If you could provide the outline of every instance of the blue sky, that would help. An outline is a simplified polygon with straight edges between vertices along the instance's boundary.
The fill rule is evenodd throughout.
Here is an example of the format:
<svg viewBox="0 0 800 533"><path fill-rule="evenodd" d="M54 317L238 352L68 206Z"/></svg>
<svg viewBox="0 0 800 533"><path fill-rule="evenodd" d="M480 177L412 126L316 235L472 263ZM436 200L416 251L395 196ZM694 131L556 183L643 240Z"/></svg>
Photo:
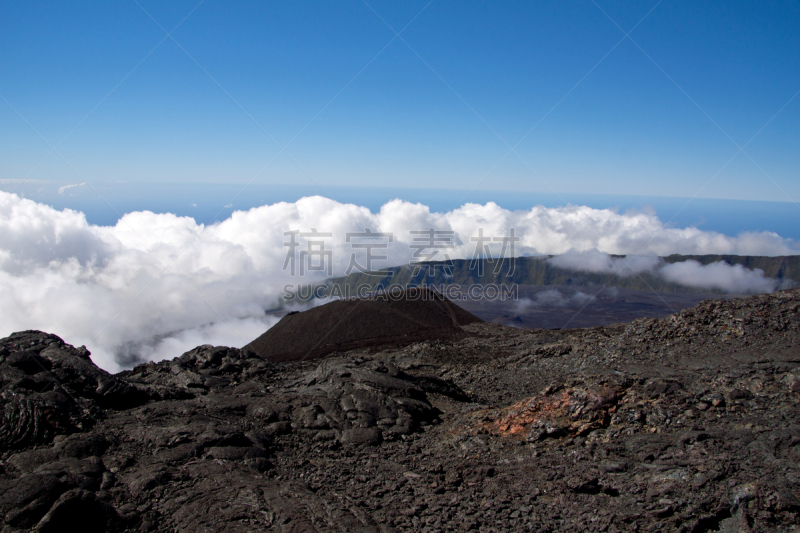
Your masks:
<svg viewBox="0 0 800 533"><path fill-rule="evenodd" d="M143 358L171 357L200 343L241 346L268 328L263 310L276 305L284 283L299 281L284 271L286 230L331 232L337 275L344 275L351 249L342 236L367 228L395 235L394 245L404 264L414 231L450 227L461 246L456 257L470 257L473 236L484 229L495 238L513 229L522 239L518 254L568 254L587 265L603 254L691 254L790 255L800 248L800 2L577 0L482 2L441 0L233 1L80 0L0 2L0 192L0 219L0 331L39 329L57 333L74 345L87 344L102 367L118 371L135 344ZM710 274L686 269L684 283L691 287L743 273L717 266ZM757 272L748 273L754 292L778 286ZM156 334L163 350L141 343Z"/></svg>
<svg viewBox="0 0 800 533"><path fill-rule="evenodd" d="M576 194L636 195L800 202L800 5L796 2L587 1L455 2L444 0L399 2L347 0L336 2L158 2L143 0L104 2L4 2L0 8L0 170L0 180L49 180L67 183L138 182L304 184L322 194L327 186L354 186L492 190Z"/></svg>

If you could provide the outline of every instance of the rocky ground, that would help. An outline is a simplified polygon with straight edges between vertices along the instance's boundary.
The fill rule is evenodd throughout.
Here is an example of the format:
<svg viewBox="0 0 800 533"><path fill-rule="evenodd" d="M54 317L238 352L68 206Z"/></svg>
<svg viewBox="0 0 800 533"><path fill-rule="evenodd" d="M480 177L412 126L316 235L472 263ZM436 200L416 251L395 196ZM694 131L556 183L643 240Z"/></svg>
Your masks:
<svg viewBox="0 0 800 533"><path fill-rule="evenodd" d="M28 331L0 340L0 392L3 412L0 427L0 514L3 530L64 531L71 522L86 531L553 531L789 531L800 527L800 290L748 298L706 302L663 319L645 319L610 327L568 330L524 330L483 323L464 325L465 337L418 342L401 348L371 347L335 354L323 360L272 364L252 352L222 347L201 346L171 361L144 365L114 377L95 367L85 349L69 346L54 335Z"/></svg>

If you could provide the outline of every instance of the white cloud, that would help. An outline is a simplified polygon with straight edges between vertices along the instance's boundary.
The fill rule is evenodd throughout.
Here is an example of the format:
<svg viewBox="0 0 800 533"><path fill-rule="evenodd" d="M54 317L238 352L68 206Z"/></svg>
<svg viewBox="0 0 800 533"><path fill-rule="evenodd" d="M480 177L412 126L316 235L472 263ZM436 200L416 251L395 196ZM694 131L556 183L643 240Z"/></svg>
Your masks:
<svg viewBox="0 0 800 533"><path fill-rule="evenodd" d="M57 192L59 195L63 195L63 194L66 189L83 186L87 183L83 182L82 183L74 184L69 184L58 188Z"/></svg>
<svg viewBox="0 0 800 533"><path fill-rule="evenodd" d="M546 307L574 305L582 305L589 301L594 299L594 297L581 291L577 291L571 294L566 293L556 288L551 288L538 292L534 297L534 301L528 298L524 298L520 300L517 306L517 312L521 313L530 307Z"/></svg>
<svg viewBox="0 0 800 533"><path fill-rule="evenodd" d="M259 336L279 320L274 317L262 317L257 318L231 319L184 330L139 343L135 347L136 357L156 361L173 358L197 346L207 344L218 346L242 346L241 338L252 340Z"/></svg>
<svg viewBox="0 0 800 533"><path fill-rule="evenodd" d="M537 293L535 297L536 305L557 306L561 306L566 305L567 301L558 289L552 288Z"/></svg>
<svg viewBox="0 0 800 533"><path fill-rule="evenodd" d="M740 265L730 265L723 261L703 265L696 261L692 260L677 263L667 264L657 256L639 256L613 257L608 254L595 250L580 252L571 250L563 254L549 258L548 262L557 267L563 269L628 277L638 274L647 273L661 277L668 281L690 287L720 290L730 293L747 294L768 293L780 288L781 282L767 277L761 269L750 270ZM752 250L770 251L770 248L758 246L754 234L741 235L746 247Z"/></svg>
<svg viewBox="0 0 800 533"><path fill-rule="evenodd" d="M344 274L354 250L344 239L347 232L393 232L395 241L383 251L390 259L370 265L375 268L407 264L411 258L412 230L452 231L452 249L445 250L451 258L472 258L479 229L488 237L503 237L512 227L519 238L514 251L516 255L561 254L572 250L563 261L586 262L602 272L619 265L618 260L601 254L635 254L646 256L631 263L631 272L654 267L652 254L689 253L752 253L780 255L798 253L798 243L771 233L745 234L735 237L693 229L666 228L653 213L619 213L579 206L555 208L535 207L527 211L508 211L495 204L467 204L449 213L432 213L427 206L396 200L386 203L377 214L365 208L316 196L235 212L221 223L205 227L188 217L144 212L127 213L115 226L103 227L88 224L82 212L59 210L11 194L0 206L0 334L26 329L40 329L58 334L74 345L87 344L97 364L116 371L127 346L161 336L150 352L143 348L139 355L147 357L175 357L189 344L209 339L238 347L252 340L266 324L263 310L274 306L283 292L283 284L322 281L325 272L310 272L301 280L283 269L289 248L284 233L294 230L328 232L334 236L324 239L324 250L331 252L333 276ZM502 242L486 242L494 256L500 253ZM297 252L307 250L309 238L299 237ZM667 269L665 276L680 276Z"/></svg>
<svg viewBox="0 0 800 533"><path fill-rule="evenodd" d="M534 304L534 303L530 298L524 297L517 300L516 309L516 314L521 314Z"/></svg>
<svg viewBox="0 0 800 533"><path fill-rule="evenodd" d="M595 250L580 251L570 250L560 255L547 259L551 264L559 268L606 274L615 274L622 277L629 277L639 273L653 270L660 262L659 256L653 255L646 256L634 255L620 258Z"/></svg>
<svg viewBox="0 0 800 533"><path fill-rule="evenodd" d="M585 304L586 302L594 300L595 296L579 291L571 296L571 300L581 305Z"/></svg>
<svg viewBox="0 0 800 533"><path fill-rule="evenodd" d="M758 269L750 270L740 265L730 265L721 261L705 265L693 260L688 260L683 262L664 265L658 271L660 275L669 281L693 287L718 289L731 293L747 294L752 293L766 293L774 291L778 286L778 281L765 277L763 270Z"/></svg>

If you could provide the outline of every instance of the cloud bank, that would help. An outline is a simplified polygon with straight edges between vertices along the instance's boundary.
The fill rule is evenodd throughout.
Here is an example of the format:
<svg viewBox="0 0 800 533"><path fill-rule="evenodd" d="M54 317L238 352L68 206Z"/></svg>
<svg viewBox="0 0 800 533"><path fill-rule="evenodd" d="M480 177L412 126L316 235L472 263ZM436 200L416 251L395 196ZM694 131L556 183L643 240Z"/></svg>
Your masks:
<svg viewBox="0 0 800 533"><path fill-rule="evenodd" d="M664 265L657 272L668 281L693 287L719 289L727 292L743 294L771 292L779 288L779 281L766 277L761 269L749 270L740 265L730 265L722 261L705 265L693 260L683 262Z"/></svg>
<svg viewBox="0 0 800 533"><path fill-rule="evenodd" d="M630 277L640 273L653 271L660 263L659 257L655 255L633 255L622 258L613 256L595 249L581 252L573 249L547 260L554 266L564 269L606 274L614 274L621 277Z"/></svg>
<svg viewBox="0 0 800 533"><path fill-rule="evenodd" d="M520 314L532 307L554 307L552 306L563 307L569 305L582 305L594 299L596 297L581 291L576 291L571 294L567 294L556 288L552 288L538 292L533 299L525 297L518 300L515 307L516 312Z"/></svg>
<svg viewBox="0 0 800 533"><path fill-rule="evenodd" d="M364 267L367 249L353 244L383 241L385 248L373 248L372 269L409 264L426 233L433 229L446 245L434 258L471 258L477 252L498 255L512 227L518 239L514 255L567 254L555 260L566 265L585 258L595 269L614 270L620 263L606 254L664 255L714 253L781 255L799 253L798 243L773 233L744 234L734 237L692 228L668 228L653 213L620 213L581 206L508 211L493 203L465 205L448 213L433 213L424 205L395 200L384 205L377 214L357 205L343 204L318 196L236 212L219 224L204 226L187 217L138 211L124 215L115 226L93 226L81 212L55 209L11 194L0 201L0 335L31 328L57 333L74 345L87 344L99 366L114 372L131 362L131 355L153 359L173 357L199 343L244 345L272 324L263 311L277 304L284 284L324 280L328 271L313 270L313 260L301 279L297 275L308 251L329 253L331 275L343 275L351 264L351 254ZM726 266L715 266L712 274L697 265L658 267L667 279L693 278L714 287ZM645 257L628 264L630 273L655 268L657 258ZM347 243L346 234L366 231L392 234L392 240L354 237ZM756 273L733 269L737 283L762 282ZM294 236L298 247L291 247L289 231L307 234ZM475 242L478 235L490 238Z"/></svg>
<svg viewBox="0 0 800 533"><path fill-rule="evenodd" d="M781 281L766 277L764 271L760 269L750 270L741 265L733 265L720 261L704 265L693 259L677 263L668 264L655 255L644 256L632 255L625 257L613 257L597 250L581 252L571 250L563 254L547 259L554 266L564 269L629 277L639 274L646 273L663 278L667 281L689 287L719 290L736 294L755 294L772 292L781 288L789 288L795 285L789 280ZM753 238L748 234L747 239Z"/></svg>

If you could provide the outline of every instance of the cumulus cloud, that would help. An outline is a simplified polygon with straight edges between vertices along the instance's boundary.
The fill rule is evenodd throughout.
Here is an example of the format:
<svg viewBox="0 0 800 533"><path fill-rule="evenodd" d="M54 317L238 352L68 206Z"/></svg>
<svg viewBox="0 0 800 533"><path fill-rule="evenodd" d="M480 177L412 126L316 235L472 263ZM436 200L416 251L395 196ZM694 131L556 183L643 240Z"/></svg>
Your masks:
<svg viewBox="0 0 800 533"><path fill-rule="evenodd" d="M207 344L218 346L241 346L243 338L254 339L278 322L278 318L262 316L242 319L230 319L223 322L217 322L164 335L129 344L116 354L118 362L124 363L125 353L129 353L132 361L148 360L157 361L173 358L197 346Z"/></svg>
<svg viewBox="0 0 800 533"><path fill-rule="evenodd" d="M530 298L524 297L517 300L515 308L517 314L521 314L531 307L534 303Z"/></svg>
<svg viewBox="0 0 800 533"><path fill-rule="evenodd" d="M722 261L705 265L693 260L688 260L683 262L664 265L658 271L660 275L669 281L693 287L717 289L732 293L746 294L751 293L766 293L777 290L779 281L765 277L764 271L759 269L749 270L740 265L731 265Z"/></svg>
<svg viewBox="0 0 800 533"><path fill-rule="evenodd" d="M647 273L661 277L667 281L689 287L721 290L729 293L744 294L768 293L780 288L788 288L794 285L792 280L781 281L766 277L764 271L759 269L751 270L739 265L733 265L720 261L705 265L693 260L668 264L656 256L637 256L615 257L597 250L580 252L571 250L563 254L549 258L548 263L563 269L628 277L638 274ZM751 234L744 234L743 238L749 247L755 248Z"/></svg>
<svg viewBox="0 0 800 533"><path fill-rule="evenodd" d="M535 297L536 303L540 305L555 306L561 306L566 305L567 301L558 289L552 288L554 289L548 289L538 293Z"/></svg>
<svg viewBox="0 0 800 533"><path fill-rule="evenodd" d="M601 272L619 265L617 260L599 254L636 254L644 257L628 266L632 273L652 265L654 255L706 253L757 253L768 256L798 253L798 243L771 233L745 234L734 237L692 228L679 229L664 226L654 213L620 213L581 206L508 211L491 202L485 205L467 204L449 213L434 213L427 206L393 199L375 213L364 207L315 196L232 213L227 220L207 227L189 218L143 211L125 214L114 227L91 226L81 212L56 209L10 194L0 205L0 334L26 329L40 329L57 333L74 345L87 344L99 366L113 371L131 363L130 355L151 359L176 356L196 342L243 346L271 325L263 311L277 305L286 284L322 282L328 271L306 268L303 279L297 277L304 253L329 253L331 275L343 275L351 264L351 253L363 267L365 249L352 246L381 240L353 238L347 243L346 234L370 231L394 234L384 248L373 248L373 255L388 258L368 265L374 269L407 264L413 257L415 240L425 236L410 231L443 231L451 248L441 248L433 259L474 257L477 243L484 245L479 254L501 255L504 237L515 231L514 255L568 254L563 265L585 260ZM498 239L478 243L472 239L481 233ZM287 245L296 231L296 248ZM130 346L138 346L138 353L131 354ZM680 276L669 269L664 276Z"/></svg>
<svg viewBox="0 0 800 533"><path fill-rule="evenodd" d="M547 260L554 266L565 269L596 273L615 274L621 277L629 277L639 273L651 271L659 264L660 260L658 256L654 255L643 256L635 255L624 257L615 257L594 249L595 250L581 251L571 250Z"/></svg>
<svg viewBox="0 0 800 533"><path fill-rule="evenodd" d="M534 306L535 307L544 306L548 307L574 305L582 305L589 301L594 299L594 297L581 291L576 291L571 294L567 294L556 288L551 288L537 293L532 301L525 297L526 302L519 312L526 307Z"/></svg>

